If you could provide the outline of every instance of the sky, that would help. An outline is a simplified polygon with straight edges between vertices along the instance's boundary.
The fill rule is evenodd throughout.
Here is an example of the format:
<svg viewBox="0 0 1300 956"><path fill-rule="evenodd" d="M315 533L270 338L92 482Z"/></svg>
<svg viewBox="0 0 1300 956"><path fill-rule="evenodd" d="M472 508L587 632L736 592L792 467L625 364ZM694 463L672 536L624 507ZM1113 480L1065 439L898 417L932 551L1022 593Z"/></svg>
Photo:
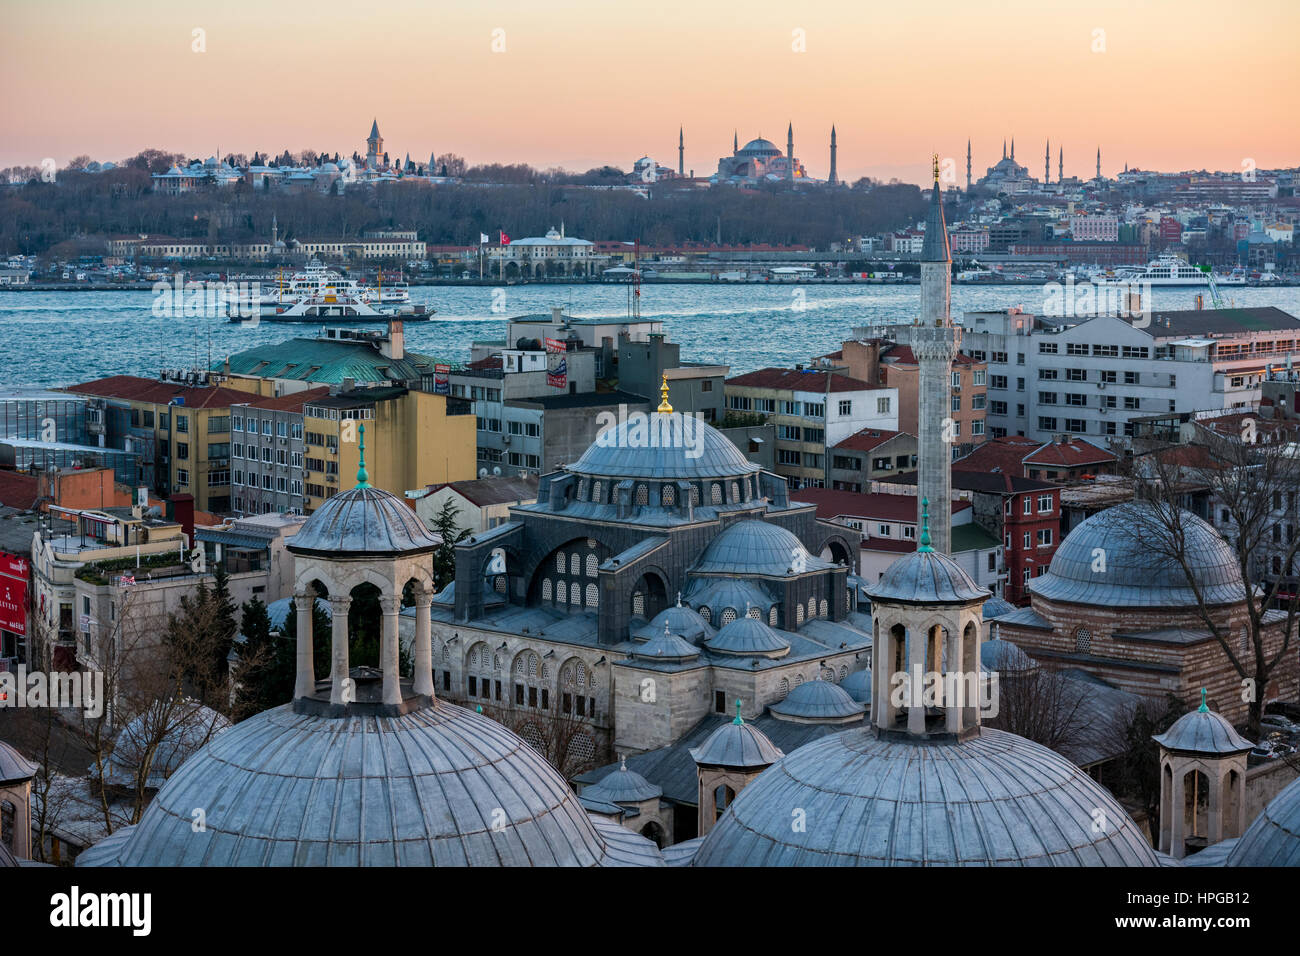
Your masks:
<svg viewBox="0 0 1300 956"><path fill-rule="evenodd" d="M228 0L210 5L118 0L6 0L0 47L0 167L87 155L116 161L151 147L205 157L219 152L361 151L374 118L393 156L456 153L470 162L519 162L580 171L607 163L626 169L643 154L675 168L678 128L685 127L687 171L710 175L738 132L741 144L761 135L785 149L787 122L794 125L796 155L816 179L828 173L830 128L837 126L839 176L924 181L932 153L954 161L962 182L969 137L976 179L1001 156L1002 139L1016 139L1016 158L1041 178L1045 141L1051 141L1053 179L1062 147L1067 175L1092 176L1098 147L1107 176L1129 167L1169 170L1267 168L1300 163L1300 124L1294 120L1300 1L1260 0L1236 7L1217 0L944 0L840 3L565 0L514 0L269 3Z"/></svg>

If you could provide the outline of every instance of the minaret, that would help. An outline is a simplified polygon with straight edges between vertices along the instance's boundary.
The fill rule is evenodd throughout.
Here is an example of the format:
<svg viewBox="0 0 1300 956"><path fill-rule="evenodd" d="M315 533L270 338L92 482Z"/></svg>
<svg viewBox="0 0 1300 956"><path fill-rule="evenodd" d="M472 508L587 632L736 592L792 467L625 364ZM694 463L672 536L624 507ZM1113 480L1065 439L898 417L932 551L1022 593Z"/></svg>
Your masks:
<svg viewBox="0 0 1300 956"><path fill-rule="evenodd" d="M1010 158L1014 163L1015 159L1015 151L1014 136L1011 140Z"/></svg>
<svg viewBox="0 0 1300 956"><path fill-rule="evenodd" d="M1096 164L1096 177L1098 181L1102 178L1101 165L1101 156L1100 149L1098 146Z"/></svg>
<svg viewBox="0 0 1300 956"><path fill-rule="evenodd" d="M1004 138L1002 153L1002 159L1006 160L1007 156L1007 150L1006 139Z"/></svg>
<svg viewBox="0 0 1300 956"><path fill-rule="evenodd" d="M372 122L372 129L366 143L368 147L367 158L368 164L372 165L376 165L383 153L383 140L378 130L376 117Z"/></svg>
<svg viewBox="0 0 1300 956"><path fill-rule="evenodd" d="M1045 150L1045 176L1044 183L1045 185L1050 184L1050 138L1048 138Z"/></svg>
<svg viewBox="0 0 1300 956"><path fill-rule="evenodd" d="M972 161L971 142L968 137L968 145L966 161L966 165L967 193L970 194L972 187Z"/></svg>
<svg viewBox="0 0 1300 956"><path fill-rule="evenodd" d="M918 364L918 470L917 525L922 525L922 501L934 502L935 520L930 524L934 549L944 554L950 553L951 541L951 367L958 350L960 330L952 325L950 313L951 277L952 262L943 210L937 153L933 161L933 186L920 261L921 277L921 311L919 321L911 330L911 345Z"/></svg>
<svg viewBox="0 0 1300 956"><path fill-rule="evenodd" d="M738 143L738 132L733 131L733 156L737 155L739 150Z"/></svg>
<svg viewBox="0 0 1300 956"><path fill-rule="evenodd" d="M1063 182L1063 147L1059 147L1058 154L1058 183Z"/></svg>
<svg viewBox="0 0 1300 956"><path fill-rule="evenodd" d="M276 214L273 211L272 234L272 249L273 251L278 242L278 222Z"/></svg>
<svg viewBox="0 0 1300 956"><path fill-rule="evenodd" d="M678 173L679 177L684 177L684 127L679 127L679 166Z"/></svg>
<svg viewBox="0 0 1300 956"><path fill-rule="evenodd" d="M838 184L837 169L837 154L836 131L834 124L832 127L830 145L830 165L829 184L833 186Z"/></svg>
<svg viewBox="0 0 1300 956"><path fill-rule="evenodd" d="M794 156L794 146L792 126L792 122L788 125L787 146L788 174L787 178L792 181L795 175L794 166L795 161Z"/></svg>

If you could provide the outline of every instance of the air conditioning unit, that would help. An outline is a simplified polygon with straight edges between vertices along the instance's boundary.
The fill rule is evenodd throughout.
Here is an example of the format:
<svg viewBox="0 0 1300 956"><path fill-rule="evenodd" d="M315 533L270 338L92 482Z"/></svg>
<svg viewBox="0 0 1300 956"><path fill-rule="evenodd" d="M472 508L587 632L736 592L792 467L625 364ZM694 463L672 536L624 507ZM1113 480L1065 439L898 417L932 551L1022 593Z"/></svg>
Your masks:
<svg viewBox="0 0 1300 956"><path fill-rule="evenodd" d="M1106 383L1104 382L1098 382L1097 385L1099 389L1104 390L1106 387Z"/></svg>
<svg viewBox="0 0 1300 956"><path fill-rule="evenodd" d="M1103 405L1099 408L1100 414L1104 415L1108 414L1108 407Z"/></svg>

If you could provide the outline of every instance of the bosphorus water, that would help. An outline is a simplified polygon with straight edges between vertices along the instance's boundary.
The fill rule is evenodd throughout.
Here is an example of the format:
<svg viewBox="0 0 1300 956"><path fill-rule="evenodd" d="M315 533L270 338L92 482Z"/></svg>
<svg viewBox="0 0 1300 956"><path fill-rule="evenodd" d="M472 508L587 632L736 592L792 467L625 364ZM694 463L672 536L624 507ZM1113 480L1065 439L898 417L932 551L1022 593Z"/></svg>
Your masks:
<svg viewBox="0 0 1300 956"><path fill-rule="evenodd" d="M150 291L0 292L0 387L61 386L118 374L153 376L162 368L202 368L258 344L318 335L325 324L263 322L254 329L220 318L165 318L154 315ZM912 321L919 307L919 285L691 285L655 284L642 286L641 317L662 320L669 340L681 343L683 361L727 363L735 374L770 365L788 366L837 349L856 325ZM406 324L406 348L452 362L467 360L472 342L504 339L507 317L547 312L556 305L577 318L626 318L627 286L594 285L525 285L504 288L433 286L411 288L412 300L437 309L435 320ZM1041 286L955 286L951 297L954 318L967 311L1022 306L1028 311L1043 312L1045 293ZM1300 318L1300 287L1226 289L1224 294L1237 306L1276 306ZM1156 309L1194 308L1196 290L1189 288L1156 289L1152 296ZM344 319L327 325L348 326Z"/></svg>

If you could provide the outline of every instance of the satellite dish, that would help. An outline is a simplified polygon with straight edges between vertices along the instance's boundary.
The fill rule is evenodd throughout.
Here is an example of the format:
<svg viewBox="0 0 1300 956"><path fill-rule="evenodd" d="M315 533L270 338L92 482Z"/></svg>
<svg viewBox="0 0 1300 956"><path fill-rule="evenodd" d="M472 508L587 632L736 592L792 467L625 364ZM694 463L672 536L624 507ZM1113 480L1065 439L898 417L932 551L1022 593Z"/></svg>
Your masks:
<svg viewBox="0 0 1300 956"><path fill-rule="evenodd" d="M502 475L501 468L497 466L493 468L493 475L498 476Z"/></svg>
<svg viewBox="0 0 1300 956"><path fill-rule="evenodd" d="M484 467L479 469L478 474L480 478L488 476L488 471L486 467Z"/></svg>

